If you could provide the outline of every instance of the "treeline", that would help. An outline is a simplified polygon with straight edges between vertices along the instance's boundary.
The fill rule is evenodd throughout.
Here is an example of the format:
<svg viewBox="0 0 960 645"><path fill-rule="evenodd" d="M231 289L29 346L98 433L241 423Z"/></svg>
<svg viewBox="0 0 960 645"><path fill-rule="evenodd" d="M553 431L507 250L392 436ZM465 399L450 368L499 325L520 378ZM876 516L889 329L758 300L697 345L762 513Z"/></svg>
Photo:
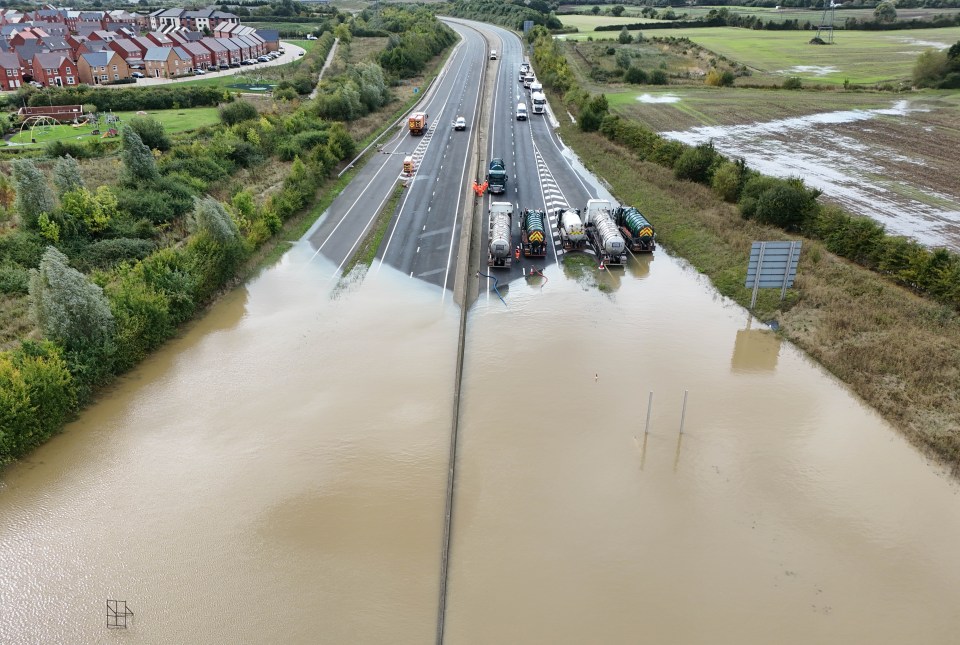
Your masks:
<svg viewBox="0 0 960 645"><path fill-rule="evenodd" d="M535 3L530 3L530 7L524 4L491 0L461 0L456 2L435 5L437 13L463 18L477 20L499 24L512 29L521 30L525 21L531 21L536 25L541 25L551 29L559 29L563 27L562 23L546 3L539 3L540 10L534 8Z"/></svg>
<svg viewBox="0 0 960 645"><path fill-rule="evenodd" d="M334 34L326 30L317 40L314 48L302 57L291 78L286 78L282 80L274 87L273 94L276 99L291 99L298 95L307 95L311 93L316 85L319 74L322 69L326 59L335 42Z"/></svg>
<svg viewBox="0 0 960 645"><path fill-rule="evenodd" d="M534 62L543 84L563 94L564 103L577 113L579 127L585 131L596 131L631 151L639 159L671 168L677 178L707 185L722 199L739 205L742 217L781 227L786 231L821 240L831 252L885 275L898 283L960 311L960 255L943 249L931 250L908 238L888 235L882 226L871 219L852 215L835 206L825 206L818 203L819 191L807 188L800 178L782 179L765 176L747 167L743 160L729 160L707 143L692 147L665 138L637 123L611 114L605 95L593 96L577 87L572 74L562 61L563 51L546 29L537 28L528 36L534 45Z"/></svg>
<svg viewBox="0 0 960 645"><path fill-rule="evenodd" d="M396 78L408 78L417 74L425 68L427 61L457 41L456 33L437 19L431 12L424 8L418 8L412 11L389 6L382 9L381 26L389 26L392 33L386 47L378 56L377 61L384 71Z"/></svg>
<svg viewBox="0 0 960 645"><path fill-rule="evenodd" d="M83 85L72 87L37 90L31 87L19 90L13 103L23 105L24 101L30 107L79 104L85 106L94 105L98 111L129 111L190 108L215 106L230 99L229 93L219 88L206 86L193 86L178 84L174 86L143 88L106 89Z"/></svg>
<svg viewBox="0 0 960 645"><path fill-rule="evenodd" d="M12 179L0 181L0 193L15 195L8 214L15 216L18 224L0 237L0 291L18 296L28 293L32 315L46 341L22 343L16 351L0 353L0 464L18 456L54 433L74 410L88 400L94 390L130 368L175 333L176 329L233 279L242 261L280 229L284 220L311 203L320 184L342 160L355 154L355 144L341 123L327 122L302 109L288 116L260 115L250 104L240 101L222 106L222 126L215 134L173 147L158 122L136 118L122 129L121 177L117 187L85 186L77 162L68 156L55 162L50 181L31 160L12 162ZM236 170L270 163L271 158L294 160L282 187L260 205L248 189L237 193L224 205L203 193ZM157 161L151 145L169 150Z"/></svg>
<svg viewBox="0 0 960 645"><path fill-rule="evenodd" d="M765 21L756 15L740 14L732 12L725 8L710 10L706 18L691 20L676 20L654 23L632 23L625 25L600 25L593 29L598 32L620 31L625 28L631 31L715 27L729 26L748 29L777 31L784 30L815 30L820 17L814 17L815 23L808 20L801 23L799 19L773 20ZM950 27L960 25L960 14L936 16L926 20L916 19L905 21L890 22L858 20L849 16L842 25L834 25L837 29L877 31Z"/></svg>
<svg viewBox="0 0 960 645"><path fill-rule="evenodd" d="M946 51L936 50L928 50L919 56L913 71L913 80L915 85L919 87L928 87L944 89L960 89L960 40Z"/></svg>

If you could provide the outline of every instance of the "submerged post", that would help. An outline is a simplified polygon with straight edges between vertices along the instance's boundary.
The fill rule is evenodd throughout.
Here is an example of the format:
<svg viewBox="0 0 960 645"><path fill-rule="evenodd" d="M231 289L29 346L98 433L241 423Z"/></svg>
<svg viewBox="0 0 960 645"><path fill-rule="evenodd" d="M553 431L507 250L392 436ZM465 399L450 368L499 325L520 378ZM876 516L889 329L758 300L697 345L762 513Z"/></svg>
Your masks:
<svg viewBox="0 0 960 645"><path fill-rule="evenodd" d="M648 398L648 408L646 418L645 430L645 434L649 434L649 428L652 405L653 392L650 390Z"/></svg>
<svg viewBox="0 0 960 645"><path fill-rule="evenodd" d="M689 391L685 390L683 400L681 420L680 429L680 434L683 434L684 430L685 415L685 411L687 402L688 392Z"/></svg>

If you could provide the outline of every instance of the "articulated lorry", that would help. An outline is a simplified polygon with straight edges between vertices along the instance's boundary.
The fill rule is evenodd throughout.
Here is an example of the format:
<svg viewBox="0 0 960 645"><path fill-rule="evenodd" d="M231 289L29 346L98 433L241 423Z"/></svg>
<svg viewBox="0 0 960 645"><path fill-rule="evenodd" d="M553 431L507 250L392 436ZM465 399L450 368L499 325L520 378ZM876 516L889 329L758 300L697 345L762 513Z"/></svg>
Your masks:
<svg viewBox="0 0 960 645"><path fill-rule="evenodd" d="M513 208L510 202L491 202L488 217L488 267L507 268L511 267L513 256L512 229L512 216Z"/></svg>
<svg viewBox="0 0 960 645"><path fill-rule="evenodd" d="M507 179L508 179L503 158L493 158L489 165L489 169L486 180L488 184L488 189L491 194L501 194L505 192Z"/></svg>
<svg viewBox="0 0 960 645"><path fill-rule="evenodd" d="M531 97L532 109L533 113L538 114L544 114L546 107L546 96L541 92L534 92Z"/></svg>

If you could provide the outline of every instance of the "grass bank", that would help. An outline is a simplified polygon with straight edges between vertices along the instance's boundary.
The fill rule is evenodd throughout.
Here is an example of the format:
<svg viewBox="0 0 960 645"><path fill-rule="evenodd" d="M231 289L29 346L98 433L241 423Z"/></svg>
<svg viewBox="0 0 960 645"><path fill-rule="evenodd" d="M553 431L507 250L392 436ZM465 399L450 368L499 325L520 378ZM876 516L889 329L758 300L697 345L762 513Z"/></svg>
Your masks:
<svg viewBox="0 0 960 645"><path fill-rule="evenodd" d="M830 254L816 241L805 240L797 281L782 308L777 301L779 293L761 292L756 314L764 320L777 319L781 335L809 354L922 449L960 474L960 319L954 310L921 298L907 290L891 284L878 275ZM751 293L743 286L750 243L758 239L784 239L784 232L741 219L736 208L717 199L707 187L674 179L671 170L634 159L630 153L597 134L585 133L566 123L561 125L562 135L591 170L607 180L618 200L639 207L656 224L659 243L673 254L686 258L697 271L709 277L721 293L748 307Z"/></svg>

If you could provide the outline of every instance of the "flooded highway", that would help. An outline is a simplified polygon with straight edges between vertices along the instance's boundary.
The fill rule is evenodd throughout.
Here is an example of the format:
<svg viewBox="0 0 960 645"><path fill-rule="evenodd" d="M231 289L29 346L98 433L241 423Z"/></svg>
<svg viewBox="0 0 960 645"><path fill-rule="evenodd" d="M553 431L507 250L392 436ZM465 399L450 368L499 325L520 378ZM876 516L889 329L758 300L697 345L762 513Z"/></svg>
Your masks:
<svg viewBox="0 0 960 645"><path fill-rule="evenodd" d="M633 643L643 640L688 643L953 643L960 621L958 487L824 372L716 292L691 268L660 251L620 270L582 276L560 266L510 284L503 298L483 292L468 314L447 604L445 643ZM459 309L436 288L386 268L360 282L337 286L326 278L334 271L303 242L108 391L60 435L0 476L0 643L425 643L434 641ZM136 616L125 633L105 629L105 601L126 599ZM689 392L682 436L679 432L684 391ZM651 390L650 434L644 433Z"/></svg>

